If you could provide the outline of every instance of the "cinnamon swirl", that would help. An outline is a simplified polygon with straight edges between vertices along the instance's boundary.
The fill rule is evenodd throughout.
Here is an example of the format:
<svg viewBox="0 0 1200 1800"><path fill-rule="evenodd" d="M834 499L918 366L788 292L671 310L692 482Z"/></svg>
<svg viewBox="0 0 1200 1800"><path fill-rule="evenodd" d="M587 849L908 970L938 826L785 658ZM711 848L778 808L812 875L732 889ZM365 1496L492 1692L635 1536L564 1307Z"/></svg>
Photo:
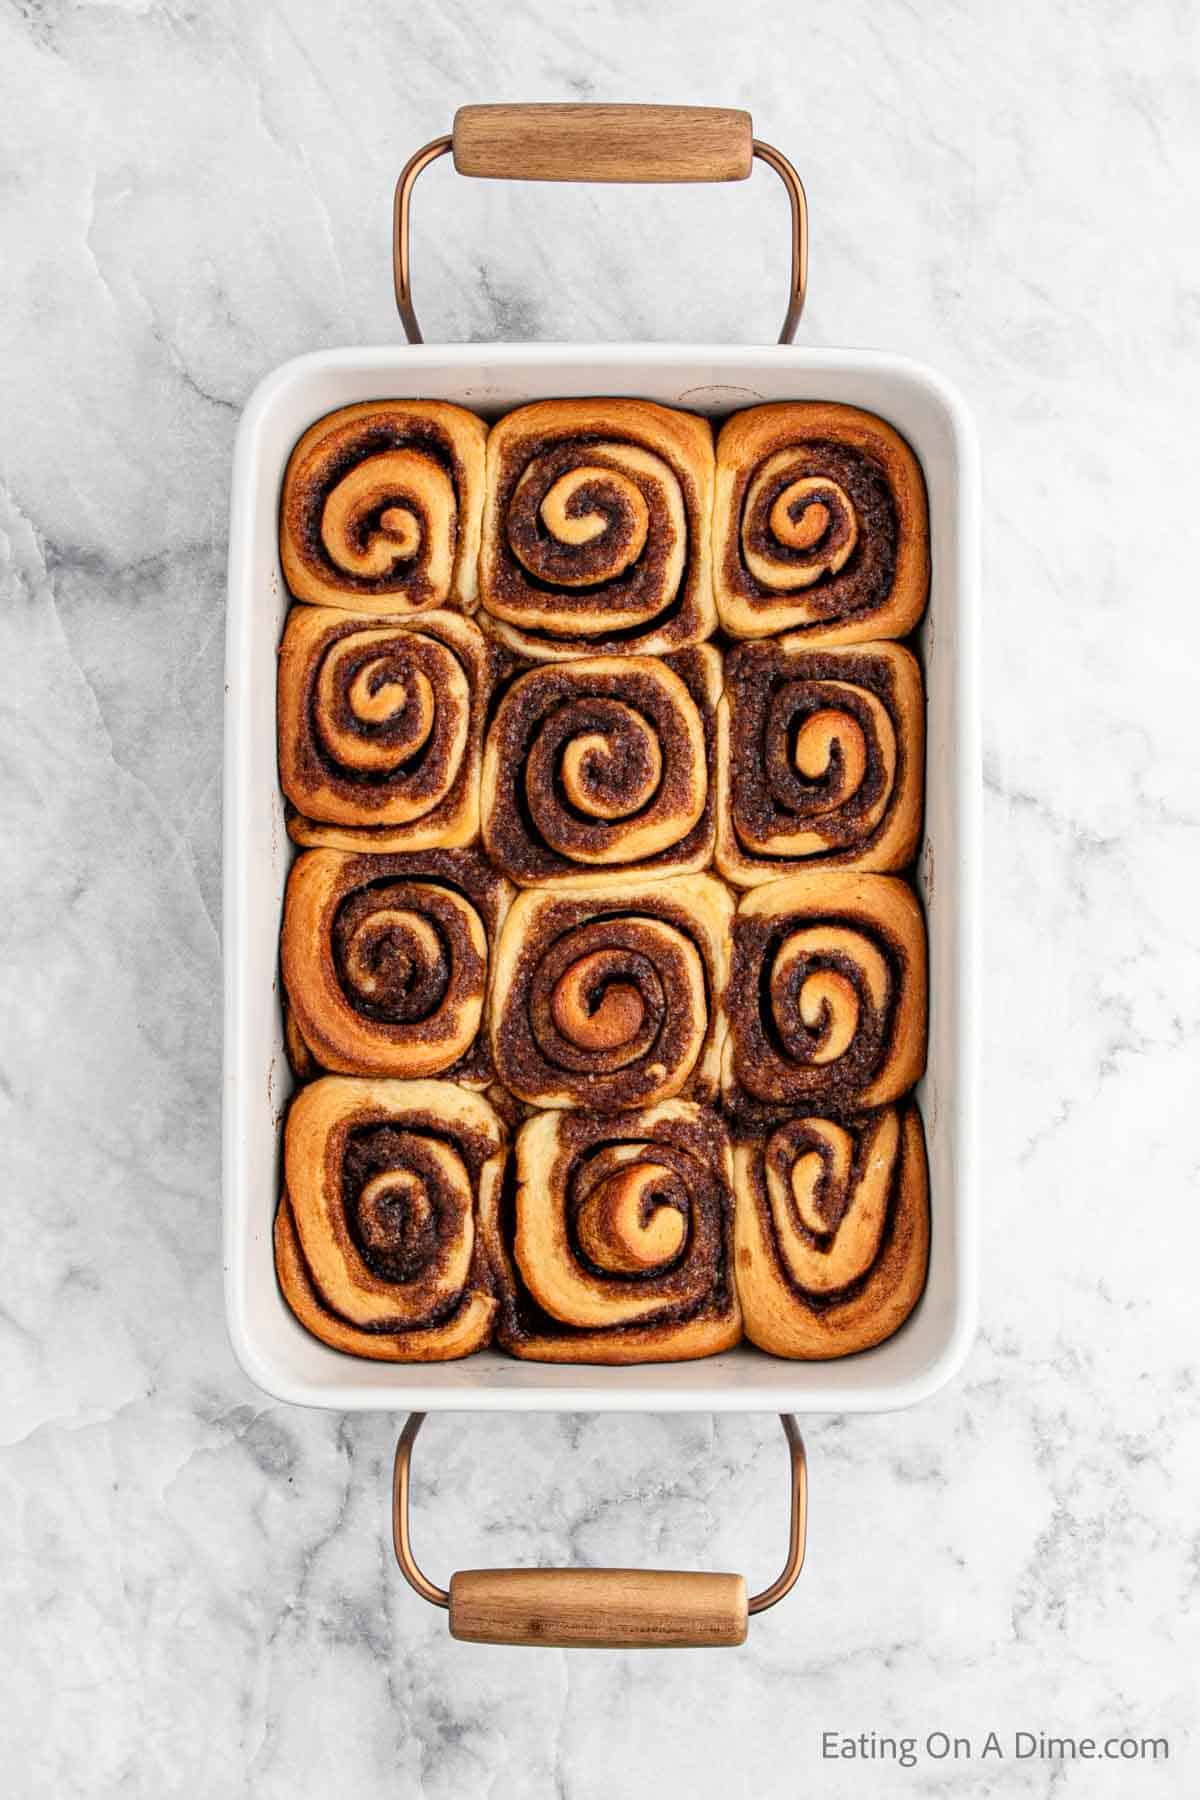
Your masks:
<svg viewBox="0 0 1200 1800"><path fill-rule="evenodd" d="M501 1081L520 1099L544 1107L585 1107L598 1110L649 1105L684 1093L704 1101L718 1092L732 901L721 883L702 875L653 882L620 897L610 890L526 891L514 901L493 958L491 1023L494 1066Z"/></svg>
<svg viewBox="0 0 1200 1800"><path fill-rule="evenodd" d="M910 1088L923 1072L926 1043L927 985L924 921L914 894L902 880L886 875L815 871L781 880L743 895L734 919L731 973L727 994L729 1029L724 1060L726 1096L735 1110L758 1105L802 1107L839 1117L890 1102Z"/></svg>
<svg viewBox="0 0 1200 1800"><path fill-rule="evenodd" d="M438 1361L467 1355L490 1339L496 1306L476 1220L500 1191L506 1156L506 1133L486 1100L443 1081L366 1081L326 1076L298 1092L287 1117L284 1144L284 1191L276 1217L275 1248L278 1278L285 1300L308 1331L337 1350L381 1361Z"/></svg>
<svg viewBox="0 0 1200 1800"><path fill-rule="evenodd" d="M442 402L381 400L344 407L314 423L295 446L285 472L280 511L280 555L287 587L298 600L365 613L395 615L437 607L475 608L487 430L482 420L460 407Z"/></svg>
<svg viewBox="0 0 1200 1800"><path fill-rule="evenodd" d="M491 1190L479 1213L499 1300L498 1339L516 1357L538 1361L617 1364L697 1358L730 1348L742 1335L731 1257L731 1153L726 1131L714 1112L675 1099L649 1109L613 1115L575 1112L543 1113L526 1122L517 1136L515 1183L512 1191Z"/></svg>
<svg viewBox="0 0 1200 1800"><path fill-rule="evenodd" d="M519 885L579 886L696 871L711 861L715 814L709 776L715 742L715 711L721 683L719 654L707 645L664 659L631 656L584 658L526 671L506 689L487 731L482 769L481 805L483 842L494 862Z"/></svg>
<svg viewBox="0 0 1200 1800"><path fill-rule="evenodd" d="M886 871L904 867L914 856L920 834L923 776L924 705L920 671L912 655L900 645L885 643L810 650L801 638L789 637L735 647L725 658L725 689L718 711L716 864L735 886L748 887L776 879L808 863Z"/></svg>
<svg viewBox="0 0 1200 1800"><path fill-rule="evenodd" d="M809 402L764 405L733 415L719 433L714 511L714 584L721 623L733 637L752 637L799 629L811 645L904 637L917 624L926 603L929 580L929 536L925 488L919 464L907 443L885 421L850 406Z"/></svg>
<svg viewBox="0 0 1200 1800"><path fill-rule="evenodd" d="M288 800L288 832L298 844L393 851L465 845L479 836L478 785L484 717L497 656L473 624L459 615L437 611L406 622L380 620L333 609L303 606L291 609L280 648L277 700L280 784Z"/></svg>
<svg viewBox="0 0 1200 1800"><path fill-rule="evenodd" d="M600 398L544 401L520 408L499 421L490 432L479 588L487 627L508 646L537 661L616 651L663 653L703 641L717 623L711 588L710 539L713 463L712 434L706 420L639 400Z"/></svg>
<svg viewBox="0 0 1200 1800"><path fill-rule="evenodd" d="M485 1022L489 949L507 912L511 887L476 851L433 851L407 856L359 856L323 849L303 853L292 866L286 891L281 942L282 971L293 1032L316 1065L342 1073L417 1077L448 1073L468 1086L485 1087L492 1077Z"/></svg>
<svg viewBox="0 0 1200 1800"><path fill-rule="evenodd" d="M925 1283L929 1242L928 1176L922 1127L916 1105L909 1102L842 1123L820 1116L791 1117L772 1123L751 1140L734 1144L736 1280L748 1339L767 1352L787 1358L830 1359L863 1350L893 1335L916 1305Z"/></svg>

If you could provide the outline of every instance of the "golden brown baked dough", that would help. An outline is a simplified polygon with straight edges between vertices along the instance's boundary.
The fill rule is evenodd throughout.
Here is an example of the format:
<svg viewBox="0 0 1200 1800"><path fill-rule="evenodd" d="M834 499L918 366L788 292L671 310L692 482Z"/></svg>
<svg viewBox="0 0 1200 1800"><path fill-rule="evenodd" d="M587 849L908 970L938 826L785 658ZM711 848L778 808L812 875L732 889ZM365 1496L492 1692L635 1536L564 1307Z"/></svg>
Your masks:
<svg viewBox="0 0 1200 1800"><path fill-rule="evenodd" d="M755 889L741 898L733 924L733 952L727 998L729 1029L724 1058L726 1097L736 1110L746 1101L844 1116L895 1100L919 1079L925 1063L927 1002L926 944L923 918L914 894L903 881L892 876L839 872L804 873Z"/></svg>
<svg viewBox="0 0 1200 1800"><path fill-rule="evenodd" d="M275 1221L276 1266L283 1295L302 1324L328 1345L358 1356L391 1361L439 1361L466 1355L488 1342L496 1307L477 1224L478 1210L492 1203L501 1186L506 1154L506 1132L485 1099L442 1081L397 1082L325 1077L298 1092L288 1113L284 1142L285 1189Z"/></svg>
<svg viewBox="0 0 1200 1800"><path fill-rule="evenodd" d="M599 398L544 401L520 408L494 425L488 440L487 487L480 566L480 594L486 627L510 647L537 661L622 650L661 654L707 639L716 624L710 566L713 453L711 427L697 416L637 400Z"/></svg>
<svg viewBox="0 0 1200 1800"><path fill-rule="evenodd" d="M718 711L716 862L722 874L739 888L758 885L815 864L885 871L903 868L915 855L921 824L924 746L924 699L919 666L903 645L880 643L811 650L802 638L792 636L734 647L725 657L725 688Z"/></svg>
<svg viewBox="0 0 1200 1800"><path fill-rule="evenodd" d="M461 407L436 401L380 400L344 407L315 422L296 444L285 472L280 513L280 553L286 584L298 600L367 613L395 615L434 607L459 607L470 612L476 603L478 550L484 486L486 430L483 421Z"/></svg>
<svg viewBox="0 0 1200 1800"><path fill-rule="evenodd" d="M905 440L876 415L838 404L806 402L763 405L737 414L725 422L718 437L714 522L713 573L720 623L734 637L754 637L800 628L810 645L903 637L917 624L926 603L929 579L929 537L925 487L919 464Z"/></svg>
<svg viewBox="0 0 1200 1800"><path fill-rule="evenodd" d="M406 856L367 856L322 849L303 853L292 866L286 891L281 942L281 964L292 1029L319 1066L347 1074L370 1074L414 1078L447 1072L468 1086L485 1087L492 1077L485 1026L489 950L507 910L512 888L479 854L471 851L432 851Z"/></svg>
<svg viewBox="0 0 1200 1800"><path fill-rule="evenodd" d="M719 654L703 645L664 659L628 656L586 658L533 669L517 677L503 694L486 735L481 784L482 833L485 847L495 863L520 885L588 886L695 871L710 862L715 820L710 774L715 742L715 712L721 684Z"/></svg>
<svg viewBox="0 0 1200 1800"><path fill-rule="evenodd" d="M829 1359L863 1350L894 1334L916 1305L925 1284L929 1241L928 1179L922 1126L916 1105L908 1102L841 1124L823 1117L795 1117L777 1121L734 1148L736 1278L747 1337L766 1352L788 1358Z"/></svg>
<svg viewBox="0 0 1200 1800"><path fill-rule="evenodd" d="M517 1136L515 1192L502 1200L495 1188L481 1204L480 1219L500 1303L497 1331L501 1345L517 1357L539 1361L617 1364L695 1358L730 1348L742 1334L731 1256L731 1153L725 1128L713 1112L675 1099L643 1111L610 1115L576 1112L542 1113L527 1121Z"/></svg>
<svg viewBox="0 0 1200 1800"><path fill-rule="evenodd" d="M402 623L316 606L297 606L289 614L279 655L277 702L280 784L289 802L288 831L298 844L393 851L465 845L478 837L478 786L484 719L497 655L473 624L459 615L439 610Z"/></svg>
<svg viewBox="0 0 1200 1800"><path fill-rule="evenodd" d="M320 1064L304 1039L288 1001L285 990L281 997L284 1048L289 1066L297 1083L308 1082L324 1072Z"/></svg>
<svg viewBox="0 0 1200 1800"><path fill-rule="evenodd" d="M719 1085L732 900L724 886L700 874L630 887L628 895L607 889L560 892L529 889L515 900L493 955L491 1013L493 1060L499 1079L522 1100L545 1107L584 1107L597 1110L649 1105L685 1093L698 1100L715 1099Z"/></svg>

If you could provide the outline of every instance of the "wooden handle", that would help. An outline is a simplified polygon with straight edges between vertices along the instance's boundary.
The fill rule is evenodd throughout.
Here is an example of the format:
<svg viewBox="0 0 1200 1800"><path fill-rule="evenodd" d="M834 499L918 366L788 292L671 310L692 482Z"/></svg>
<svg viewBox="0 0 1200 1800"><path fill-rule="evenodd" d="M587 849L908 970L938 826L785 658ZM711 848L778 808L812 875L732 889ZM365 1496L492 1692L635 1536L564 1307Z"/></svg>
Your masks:
<svg viewBox="0 0 1200 1800"><path fill-rule="evenodd" d="M510 180L667 183L739 181L750 176L753 144L751 114L735 109L662 105L594 104L503 104L464 106L455 113L452 144L455 169L463 175Z"/></svg>
<svg viewBox="0 0 1200 1800"><path fill-rule="evenodd" d="M734 109L662 106L525 104L467 106L456 113L452 133L432 140L411 156L397 181L393 208L393 268L396 303L410 344L424 341L412 298L410 209L413 186L424 168L451 151L456 169L464 175L506 179L610 182L710 182L746 179L755 156L773 168L785 185L789 199L792 233L789 299L779 342L791 343L805 302L808 254L807 204L802 184L790 162L769 144L753 139L750 114Z"/></svg>
<svg viewBox="0 0 1200 1800"><path fill-rule="evenodd" d="M414 1590L431 1604L448 1609L450 1634L457 1639L477 1643L609 1648L734 1646L746 1641L748 1615L774 1605L790 1591L803 1565L807 1510L806 1460L799 1430L791 1415L781 1415L791 1463L791 1519L788 1558L778 1579L748 1600L744 1578L737 1574L615 1569L498 1569L461 1571L452 1576L449 1592L428 1579L413 1555L409 1526L409 1502L412 1449L425 1415L412 1413L399 1436L393 1471L393 1539L398 1566Z"/></svg>
<svg viewBox="0 0 1200 1800"><path fill-rule="evenodd" d="M511 1569L465 1570L452 1575L449 1593L449 1631L454 1638L470 1642L527 1646L612 1648L713 1647L742 1645L747 1635L748 1603L744 1577L735 1574L613 1569Z"/></svg>

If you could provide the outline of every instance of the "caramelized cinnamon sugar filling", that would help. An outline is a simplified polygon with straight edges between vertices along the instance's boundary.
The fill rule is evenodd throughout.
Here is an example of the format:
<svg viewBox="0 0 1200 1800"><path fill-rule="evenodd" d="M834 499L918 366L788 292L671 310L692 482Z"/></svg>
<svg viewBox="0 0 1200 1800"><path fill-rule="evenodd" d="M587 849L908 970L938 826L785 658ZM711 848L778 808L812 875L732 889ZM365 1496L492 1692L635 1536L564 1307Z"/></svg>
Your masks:
<svg viewBox="0 0 1200 1800"><path fill-rule="evenodd" d="M517 651L540 661L623 648L662 654L708 638L714 621L710 541L714 445L708 423L693 415L639 401L600 399L537 402L501 419L488 440L489 497L483 529L480 588L487 628Z"/></svg>
<svg viewBox="0 0 1200 1800"><path fill-rule="evenodd" d="M529 884L567 874L601 873L626 866L675 868L705 860L712 819L708 776L714 736L710 651L683 651L671 659L621 658L585 659L540 667L521 675L505 692L486 734L483 787L483 839L494 861L520 883Z"/></svg>
<svg viewBox="0 0 1200 1800"><path fill-rule="evenodd" d="M451 647L413 630L370 629L355 631L340 627L323 656L313 661L304 699L308 728L305 747L328 783L349 789L372 787L394 790L402 784L414 802L444 795L461 762L467 736L472 683L471 674Z"/></svg>
<svg viewBox="0 0 1200 1800"><path fill-rule="evenodd" d="M480 854L468 851L436 851L393 856L352 855L319 849L299 858L289 879L283 930L283 970L293 1029L318 1065L352 1074L386 1074L409 1077L448 1072L476 1086L490 1078L491 1064L483 1023L489 963L489 940L494 939L507 907L509 887Z"/></svg>
<svg viewBox="0 0 1200 1800"><path fill-rule="evenodd" d="M772 1354L801 1359L822 1359L855 1353L884 1340L899 1328L919 1300L926 1276L929 1250L928 1180L922 1126L912 1102L839 1121L821 1116L776 1116L734 1149L735 1178L739 1197L735 1225L737 1280L747 1337Z"/></svg>
<svg viewBox="0 0 1200 1800"><path fill-rule="evenodd" d="M354 892L339 905L332 928L333 952L343 993L358 1012L373 1020L407 1024L423 1020L436 1029L438 1012L445 1000L453 968L461 981L477 987L483 979L484 964L466 928L461 899L430 884L378 882Z"/></svg>
<svg viewBox="0 0 1200 1800"><path fill-rule="evenodd" d="M280 783L292 807L288 832L301 843L346 848L376 844L384 851L467 844L478 835L478 782L484 717L498 655L472 623L458 614L437 610L404 620L386 620L326 607L295 606L289 615L280 652L278 706Z"/></svg>
<svg viewBox="0 0 1200 1800"><path fill-rule="evenodd" d="M379 1360L441 1360L471 1353L490 1338L495 1312L485 1254L479 1242L476 1217L499 1183L505 1151L505 1131L487 1102L444 1082L378 1081L325 1077L302 1089L294 1098L284 1130L284 1191L274 1229L277 1267L285 1296L305 1327L334 1348Z"/></svg>
<svg viewBox="0 0 1200 1800"><path fill-rule="evenodd" d="M470 1133L446 1134L443 1120L417 1114L400 1124L388 1123L352 1125L340 1147L342 1203L348 1232L364 1262L380 1280L409 1284L425 1279L432 1283L443 1277L465 1215L470 1213L474 1186L487 1151Z"/></svg>
<svg viewBox="0 0 1200 1800"><path fill-rule="evenodd" d="M890 591L895 572L898 531L895 507L885 472L863 452L829 441L789 443L787 432L740 485L740 529L725 546L727 578L751 597L774 603L779 594L804 588L820 616L844 619L877 608Z"/></svg>
<svg viewBox="0 0 1200 1800"><path fill-rule="evenodd" d="M924 747L924 692L919 666L907 648L891 642L813 649L800 635L790 634L778 639L740 644L727 653L719 723L716 863L723 875L738 887L755 887L806 869L840 867L887 872L910 864L920 840Z"/></svg>
<svg viewBox="0 0 1200 1800"><path fill-rule="evenodd" d="M796 659L779 655L771 645L741 645L726 658L726 682L732 705L730 767L735 825L745 848L770 854L775 843L807 830L817 831L830 850L863 847L878 830L882 815L880 804L896 784L904 744L891 721L894 685L889 669L865 655L837 658L814 651L803 653L801 674Z"/></svg>
<svg viewBox="0 0 1200 1800"><path fill-rule="evenodd" d="M853 1105L862 1088L880 1071L891 1043L897 991L905 976L903 947L876 929L865 928L860 918L824 917L787 926L757 920L735 919L729 1005L732 1027L738 1047L738 1072L743 1085L764 1099L783 1100L810 1094L823 1106L838 1110Z"/></svg>
<svg viewBox="0 0 1200 1800"><path fill-rule="evenodd" d="M288 584L300 599L328 603L340 592L347 601L389 598L408 611L446 603L452 596L463 509L470 475L454 432L441 417L426 417L403 406L381 403L378 407L352 408L319 423L300 443L285 476L281 510L281 541ZM473 448L482 455L482 439Z"/></svg>
<svg viewBox="0 0 1200 1800"><path fill-rule="evenodd" d="M730 1238L732 1199L728 1183L728 1145L719 1120L699 1108L656 1108L624 1118L575 1113L537 1120L537 1130L519 1139L516 1178L507 1184L499 1218L499 1241L512 1249L504 1258L499 1331L506 1348L515 1349L578 1335L597 1342L645 1339L698 1321L726 1319L734 1306ZM553 1150L543 1159L533 1140L553 1132Z"/></svg>
<svg viewBox="0 0 1200 1800"><path fill-rule="evenodd" d="M779 1277L804 1304L818 1311L842 1304L861 1291L886 1249L895 1214L895 1199L903 1168L904 1146L897 1113L890 1109L846 1126L818 1117L788 1118L766 1132L754 1170L752 1202L761 1209L769 1225Z"/></svg>
<svg viewBox="0 0 1200 1800"><path fill-rule="evenodd" d="M915 626L928 599L930 526L923 477L911 447L884 420L855 408L832 402L763 404L726 419L718 434L714 522L714 588L721 621L732 637L756 639L780 631L799 631L811 642L831 644L903 637Z"/></svg>
<svg viewBox="0 0 1200 1800"><path fill-rule="evenodd" d="M843 1117L895 1100L916 1082L924 1066L927 1007L927 962L923 919L910 888L894 876L818 870L767 884L742 897L735 916L728 1007L730 1026L725 1079L727 1099L736 1112L785 1107Z"/></svg>
<svg viewBox="0 0 1200 1800"><path fill-rule="evenodd" d="M675 597L686 575L687 523L678 479L662 461L635 446L604 442L599 436L584 435L567 443L524 444L525 466L511 479L503 506L506 540L512 555L497 562L494 596L509 603L521 598L536 623L539 592L553 596L553 611L584 612L596 606L596 589L604 589L603 604L615 624L643 630ZM589 589L573 603L572 589Z"/></svg>
<svg viewBox="0 0 1200 1800"><path fill-rule="evenodd" d="M710 1098L715 1090L715 1066L705 1069L704 1052L713 1039L724 976L727 901L716 884L697 880L651 884L628 908L593 893L574 898L528 894L516 903L498 954L492 1040L498 1075L511 1091L534 1104L611 1108L643 1105L678 1094L686 1085Z"/></svg>

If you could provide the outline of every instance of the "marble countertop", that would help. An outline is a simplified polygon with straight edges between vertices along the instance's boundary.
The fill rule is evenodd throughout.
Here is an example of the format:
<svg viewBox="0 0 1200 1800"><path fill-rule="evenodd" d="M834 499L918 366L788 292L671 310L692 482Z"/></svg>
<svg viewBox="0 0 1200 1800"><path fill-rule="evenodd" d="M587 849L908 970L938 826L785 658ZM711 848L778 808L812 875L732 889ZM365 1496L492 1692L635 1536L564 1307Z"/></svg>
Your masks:
<svg viewBox="0 0 1200 1800"><path fill-rule="evenodd" d="M1200 1008L1196 418L1200 400L1200 61L1195 14L1178 4L967 7L924 0L857 0L838 6L445 3L14 0L0 8L3 248L0 300L3 867L0 1566L0 1766L13 1796L561 1796L828 1797L1194 1794L1200 1394L1196 1365L1196 1042ZM814 220L807 344L877 344L939 364L973 403L985 453L985 984L983 1329L962 1377L909 1414L807 1422L814 1485L809 1566L795 1595L724 1653L520 1652L458 1646L391 1565L386 1492L395 1421L274 1406L241 1376L224 1335L219 1248L221 654L229 460L240 407L263 372L305 349L398 340L387 259L390 188L402 159L467 99L680 99L743 105L803 170ZM783 306L786 210L771 178L720 191L511 188L462 182L445 165L427 175L415 209L417 298L430 338L579 337L768 341ZM431 1569L536 1560L734 1567L765 1580L782 1554L783 1449L771 1418L434 1418L418 1449L417 1546ZM1058 1762L1015 1756L1014 1734L1167 1736L1168 1762ZM822 1758L822 1733L914 1736L916 1763ZM971 1739L973 1757L938 1757L936 1731Z"/></svg>

